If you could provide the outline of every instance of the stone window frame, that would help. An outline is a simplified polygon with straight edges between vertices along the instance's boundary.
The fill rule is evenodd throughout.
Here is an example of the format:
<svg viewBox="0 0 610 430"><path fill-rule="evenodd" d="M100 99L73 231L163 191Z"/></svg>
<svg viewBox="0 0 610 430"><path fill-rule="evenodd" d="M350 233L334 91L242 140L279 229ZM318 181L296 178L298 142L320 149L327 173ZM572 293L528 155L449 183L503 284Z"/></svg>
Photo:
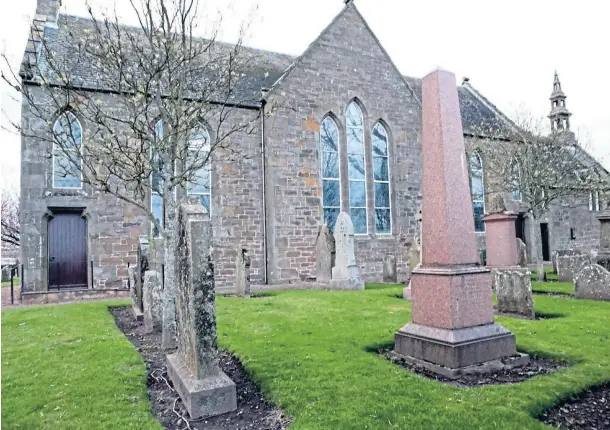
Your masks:
<svg viewBox="0 0 610 430"><path fill-rule="evenodd" d="M370 188L369 183L370 179L367 173L368 167L367 158L367 133L365 131L367 128L367 112L359 98L354 97L347 103L344 111L345 117L345 138L340 140L345 145L346 169L346 181L348 194L347 197L347 206L353 224L353 218L351 214L352 209L350 191L350 182L363 182L365 187L364 193L365 203L364 207L358 206L354 206L355 209L364 209L366 214L365 219L366 230L363 232L355 232L355 236L368 236L370 232L369 225L369 201L368 197ZM364 162L364 179L349 179L349 161L348 134L350 128L358 128L348 126L348 111L353 104L359 109L362 119L362 154Z"/></svg>
<svg viewBox="0 0 610 430"><path fill-rule="evenodd" d="M52 139L51 158L51 188L54 190L84 190L83 173L83 163L82 156L85 138L85 130L82 124L81 120L79 120L78 115L68 106L56 114L51 130ZM62 117L68 115L72 115L80 131L80 142L78 143L80 155L80 182L78 187L63 187L55 185L56 169L55 171L56 148L55 127Z"/></svg>
<svg viewBox="0 0 610 430"><path fill-rule="evenodd" d="M483 215L485 212L485 177L483 160L479 153L475 151L469 157L469 171L471 186L471 197L473 208L473 220L475 229L475 233L485 233L485 223L482 223L483 228L481 230L477 230L476 215L475 210L474 212L475 203L482 203ZM479 164L480 168L476 170L480 171L480 173L482 192L482 196L483 196L481 200L475 200L474 196L472 192L473 169L472 158L475 157L479 160Z"/></svg>
<svg viewBox="0 0 610 430"><path fill-rule="evenodd" d="M591 190L589 193L589 211L592 212L598 212L600 209L599 194L599 190Z"/></svg>
<svg viewBox="0 0 610 430"><path fill-rule="evenodd" d="M373 223L375 234L383 236L391 236L393 233L394 222L393 224L392 186L392 178L390 158L391 152L390 153L391 141L391 132L386 122L381 118L376 121L371 129L371 141L370 148L372 169L373 195ZM382 158L386 159L388 179L385 181L375 179L374 165L375 157L380 158L373 153L373 144L372 133L377 126L381 126L385 132L386 138L386 156ZM376 215L376 211L378 208L376 204L375 191L375 183L388 183L388 199L389 207L379 207L379 208L389 210L389 231L385 232L377 232Z"/></svg>
<svg viewBox="0 0 610 430"><path fill-rule="evenodd" d="M155 217L153 206L153 198L157 197L161 199L161 211L160 224L164 226L164 208L162 195L157 192L153 191L153 173L151 170L151 174L150 183L151 185L149 203L151 212ZM157 118L153 124L155 135L157 138L158 128L159 124L161 124L161 134L164 134L163 121L161 118ZM155 235L154 227L155 228L154 224L151 221L150 226L150 232L151 236L156 237L160 236L159 235L158 231ZM150 151L150 156L151 162L154 162L153 148L151 146Z"/></svg>
<svg viewBox="0 0 610 430"><path fill-rule="evenodd" d="M513 160L511 164L511 176L513 184L512 185L513 187L511 193L512 200L520 202L522 201L521 182L521 169L520 164L517 160Z"/></svg>
<svg viewBox="0 0 610 430"><path fill-rule="evenodd" d="M212 154L208 160L209 165L207 168L208 172L209 192L206 193L194 192L189 191L190 182L186 184L185 190L186 196L197 196L201 199L201 196L208 196L208 205L210 209L206 208L210 217L212 216L212 199L213 195L212 190L212 170L211 159ZM192 128L191 126L191 130L195 129L196 127L204 131L207 135L207 144L202 147L197 149L198 153L200 152L203 147L208 146L208 152L212 151L211 150L212 134L209 126L206 122L202 120L198 120ZM190 138L187 138L187 144L186 146L187 152L191 152ZM200 170L206 169L206 166L203 166Z"/></svg>
<svg viewBox="0 0 610 430"><path fill-rule="evenodd" d="M342 148L343 136L342 127L340 127L340 122L336 116L331 112L327 112L322 118L320 125L319 141L320 155L319 159L320 167L321 191L322 222L325 223L326 219L324 212L324 208L339 209L339 214L343 209L342 204L344 200L342 183L345 181L343 181L342 168L343 164L341 159L344 152ZM324 176L323 159L324 161L323 153L328 151L324 151L322 147L322 128L325 121L328 120L332 121L337 131L337 146L338 168L338 178L325 178ZM330 180L337 181L339 186L339 206L324 206L324 180ZM334 226L329 225L330 231L334 230Z"/></svg>

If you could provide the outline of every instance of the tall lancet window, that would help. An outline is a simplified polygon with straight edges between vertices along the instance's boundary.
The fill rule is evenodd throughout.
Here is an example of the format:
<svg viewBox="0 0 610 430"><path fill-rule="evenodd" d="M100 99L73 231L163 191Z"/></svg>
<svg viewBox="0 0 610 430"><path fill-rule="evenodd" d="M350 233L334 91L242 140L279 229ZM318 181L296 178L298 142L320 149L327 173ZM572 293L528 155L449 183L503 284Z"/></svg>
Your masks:
<svg viewBox="0 0 610 430"><path fill-rule="evenodd" d="M470 160L471 186L471 190L473 206L475 231L478 232L485 232L485 226L483 221L484 209L484 176L482 160L477 153L471 155Z"/></svg>
<svg viewBox="0 0 610 430"><path fill-rule="evenodd" d="M391 217L390 188L388 146L388 135L386 129L381 123L377 123L372 131L372 153L374 180L375 208L375 227L376 233L391 233Z"/></svg>
<svg viewBox="0 0 610 430"><path fill-rule="evenodd" d="M519 163L515 160L511 168L512 184L512 199L516 201L521 201L522 197L521 196L521 171Z"/></svg>
<svg viewBox="0 0 610 430"><path fill-rule="evenodd" d="M164 128L162 120L156 122L154 129L154 136L155 142L151 150L151 211L154 217L162 227L164 225L163 208L163 194L164 182L162 174L163 168L163 160L161 155L157 150L162 147L161 143L164 137ZM159 232L153 223L151 226L151 232L153 236L158 236Z"/></svg>
<svg viewBox="0 0 610 430"><path fill-rule="evenodd" d="M367 229L366 184L365 159L364 139L363 116L362 112L357 103L353 102L348 106L347 113L347 122L346 126L349 190L350 212L355 234L367 234Z"/></svg>
<svg viewBox="0 0 610 430"><path fill-rule="evenodd" d="M198 125L190 131L188 143L188 152L186 168L192 171L192 175L190 176L187 191L188 195L198 197L202 205L205 207L209 215L211 212L211 181L210 144L210 135L202 125Z"/></svg>
<svg viewBox="0 0 610 430"><path fill-rule="evenodd" d="M322 203L324 220L327 224L330 230L334 230L335 223L341 209L340 190L340 172L339 149L339 135L337 126L334 120L327 116L322 123L320 134L321 159L322 193Z"/></svg>
<svg viewBox="0 0 610 430"><path fill-rule="evenodd" d="M82 188L82 128L80 123L74 114L70 111L66 111L58 117L54 124L53 131L54 142L53 145L53 188L72 189L78 189Z"/></svg>

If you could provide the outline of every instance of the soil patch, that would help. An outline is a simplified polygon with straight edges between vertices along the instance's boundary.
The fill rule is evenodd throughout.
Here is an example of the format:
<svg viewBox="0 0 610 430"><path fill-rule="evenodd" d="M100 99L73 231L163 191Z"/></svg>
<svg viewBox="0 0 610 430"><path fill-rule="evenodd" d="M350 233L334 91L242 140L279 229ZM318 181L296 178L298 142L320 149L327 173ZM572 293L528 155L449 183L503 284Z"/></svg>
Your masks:
<svg viewBox="0 0 610 430"><path fill-rule="evenodd" d="M453 386L467 388L479 387L487 385L498 385L518 383L539 375L549 374L561 369L568 367L565 363L562 363L545 358L534 356L530 356L530 362L525 366L501 370L480 375L463 375L456 379L450 379L432 372L427 369L420 366L411 364L406 362L402 359L394 357L390 354L391 349L382 349L377 351L387 359L397 364L422 376Z"/></svg>
<svg viewBox="0 0 610 430"><path fill-rule="evenodd" d="M233 412L210 418L191 420L178 395L174 390L172 382L168 379L165 357L166 353L161 350L161 333L157 332L146 334L142 322L136 322L130 307L114 307L109 310L114 315L117 325L145 360L148 372L148 392L153 414L164 427L171 430L198 429L212 430L217 429L246 429L281 430L288 427L290 420L283 412L262 397L259 387L250 380L238 359L226 350L219 350L220 367L236 384L238 409Z"/></svg>
<svg viewBox="0 0 610 430"><path fill-rule="evenodd" d="M594 387L587 391L571 398L564 402L542 413L538 418L546 424L563 429L577 430L584 429L600 430L601 429L610 429L610 382L600 386Z"/></svg>

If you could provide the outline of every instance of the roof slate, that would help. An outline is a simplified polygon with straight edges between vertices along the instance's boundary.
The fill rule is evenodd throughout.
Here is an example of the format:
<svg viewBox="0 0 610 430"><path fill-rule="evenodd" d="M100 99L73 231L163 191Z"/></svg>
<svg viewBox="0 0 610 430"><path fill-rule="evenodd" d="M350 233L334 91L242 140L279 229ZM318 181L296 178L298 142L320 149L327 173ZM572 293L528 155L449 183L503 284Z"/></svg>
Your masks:
<svg viewBox="0 0 610 430"><path fill-rule="evenodd" d="M74 46L74 41L87 37L94 25L93 20L63 14L59 16L57 28L46 26L44 32L45 46L68 66L73 85L92 90L114 91L113 82L106 82L100 79L95 67L78 48ZM297 57L270 51L256 49L243 46L242 54L253 58L237 81L235 99L241 103L256 106L260 104L261 88L269 88L294 64ZM476 135L483 131L505 134L501 132L508 129L509 125L500 112L485 103L466 87L457 86L464 132ZM405 76L403 77L412 88L417 98L421 101L421 79ZM38 66L42 74L49 74L48 65L43 50L38 58ZM231 45L219 42L220 49L231 49ZM125 30L138 31L137 28L124 26Z"/></svg>

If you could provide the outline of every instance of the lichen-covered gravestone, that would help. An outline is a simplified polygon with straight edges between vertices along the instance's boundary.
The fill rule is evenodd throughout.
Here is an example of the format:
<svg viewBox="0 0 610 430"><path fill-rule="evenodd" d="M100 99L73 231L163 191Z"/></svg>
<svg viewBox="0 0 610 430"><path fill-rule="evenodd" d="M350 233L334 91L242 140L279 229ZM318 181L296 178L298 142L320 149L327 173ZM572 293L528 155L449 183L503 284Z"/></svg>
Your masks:
<svg viewBox="0 0 610 430"><path fill-rule="evenodd" d="M410 273L413 273L413 271L417 266L421 264L421 235L415 235L408 255L408 262ZM403 289L403 299L410 301L412 289L411 288L411 282L410 280L408 286ZM421 216L419 220L421 223Z"/></svg>
<svg viewBox="0 0 610 430"><path fill-rule="evenodd" d="M556 250L552 252L551 257L552 264L553 270L554 273L558 273L557 261L558 257L565 256L570 256L579 255L583 254L580 251L576 250Z"/></svg>
<svg viewBox="0 0 610 430"><path fill-rule="evenodd" d="M335 265L332 269L332 278L329 286L334 289L345 290L364 290L364 283L360 275L360 270L356 263L354 244L354 228L350 217L346 212L341 212L337 218L333 236L335 240L336 258Z"/></svg>
<svg viewBox="0 0 610 430"><path fill-rule="evenodd" d="M326 283L330 282L332 275L332 268L334 248L335 248L334 239L326 223L324 223L320 228L316 242L316 282Z"/></svg>
<svg viewBox="0 0 610 430"><path fill-rule="evenodd" d="M383 282L397 283L396 260L396 256L392 254L386 254L383 263Z"/></svg>
<svg viewBox="0 0 610 430"><path fill-rule="evenodd" d="M584 266L575 276L575 297L579 299L599 300L610 301L610 272L600 265L594 264Z"/></svg>
<svg viewBox="0 0 610 430"><path fill-rule="evenodd" d="M143 318L144 320L145 332L149 333L153 331L160 330L162 326L162 284L160 274L154 270L148 270L144 272L142 291L143 289L143 302L144 314Z"/></svg>
<svg viewBox="0 0 610 430"><path fill-rule="evenodd" d="M251 260L248 251L244 248L240 246L237 250L236 261L236 292L237 296L242 297L250 297L250 270Z"/></svg>
<svg viewBox="0 0 610 430"><path fill-rule="evenodd" d="M143 313L141 295L141 290L142 289L138 290L138 278L139 272L137 266L132 266L128 268L128 272L130 291L132 302L132 308L135 317L137 321L143 321Z"/></svg>
<svg viewBox="0 0 610 430"><path fill-rule="evenodd" d="M583 254L577 255L566 255L557 257L557 265L558 277L560 282L573 282L576 274L585 266L591 263L589 255Z"/></svg>
<svg viewBox="0 0 610 430"><path fill-rule="evenodd" d="M516 238L517 246L517 259L518 263L517 264L521 267L525 268L528 265L527 260L527 248L525 244L520 238Z"/></svg>
<svg viewBox="0 0 610 430"><path fill-rule="evenodd" d="M497 298L497 311L504 313L513 313L518 314L530 319L535 319L535 311L532 298L531 281L531 273L527 270L511 270L507 268L500 270L492 270L492 285L495 286Z"/></svg>
<svg viewBox="0 0 610 430"><path fill-rule="evenodd" d="M176 292L176 327L178 351L167 356L168 373L191 418L215 416L237 409L236 389L235 384L220 368L218 361L214 275L211 244L212 235L211 224L206 209L201 205L187 201L180 204L178 223L178 237L175 256L179 276Z"/></svg>

